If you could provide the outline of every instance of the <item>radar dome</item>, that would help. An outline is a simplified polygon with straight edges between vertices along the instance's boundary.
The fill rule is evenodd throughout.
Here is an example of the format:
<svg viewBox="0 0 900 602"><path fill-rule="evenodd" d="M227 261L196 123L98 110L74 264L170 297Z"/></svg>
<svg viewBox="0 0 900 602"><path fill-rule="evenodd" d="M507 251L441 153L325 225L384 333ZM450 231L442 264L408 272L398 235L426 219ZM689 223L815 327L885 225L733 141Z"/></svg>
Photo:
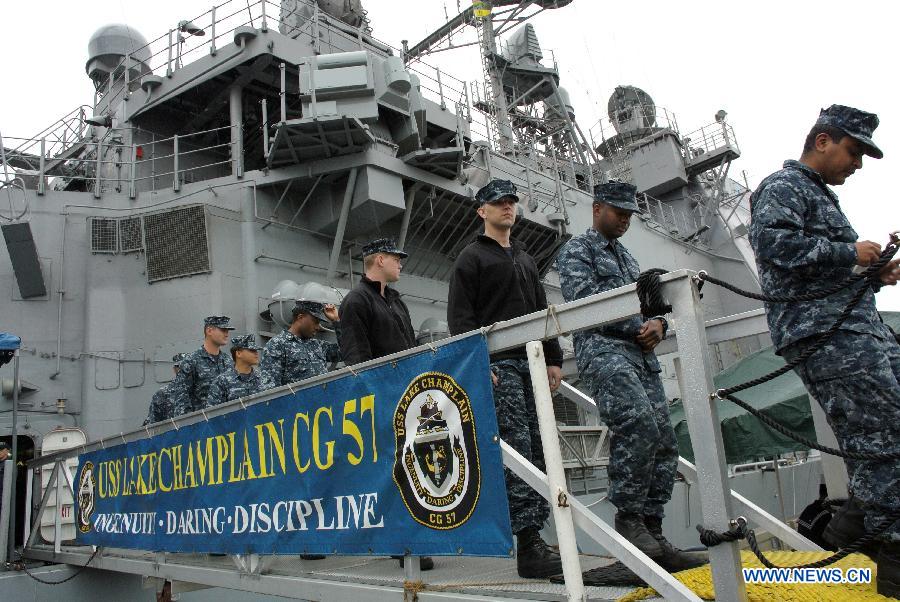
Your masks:
<svg viewBox="0 0 900 602"><path fill-rule="evenodd" d="M620 134L631 131L654 127L656 123L656 110L653 100L648 93L634 86L627 85L616 87L608 102L608 116L614 128Z"/></svg>
<svg viewBox="0 0 900 602"><path fill-rule="evenodd" d="M131 73L130 79L138 79L143 75L150 72L148 64L151 54L146 38L135 29L125 24L110 24L101 27L92 35L88 43L88 59L85 67L87 75L93 80L96 85L107 81L110 74L122 67L122 60L129 55L131 59L129 66Z"/></svg>

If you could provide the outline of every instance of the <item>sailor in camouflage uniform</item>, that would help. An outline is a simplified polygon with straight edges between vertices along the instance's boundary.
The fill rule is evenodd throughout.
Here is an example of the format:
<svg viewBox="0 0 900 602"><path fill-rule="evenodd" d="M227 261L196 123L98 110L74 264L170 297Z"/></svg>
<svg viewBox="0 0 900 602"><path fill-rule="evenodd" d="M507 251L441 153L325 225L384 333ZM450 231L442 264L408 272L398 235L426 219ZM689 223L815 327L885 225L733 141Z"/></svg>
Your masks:
<svg viewBox="0 0 900 602"><path fill-rule="evenodd" d="M877 115L839 104L824 109L808 135L799 161L787 160L781 170L765 178L751 197L750 240L755 252L762 291L772 296L816 292L848 279L856 266L869 266L878 259L882 247L873 241L860 241L829 185L840 185L861 166L863 154L880 159L883 155L871 138L879 122ZM795 369L811 394L824 409L842 450L875 454L900 451L900 347L876 311L874 294L883 285L894 285L900 277L900 260L894 260L879 273L880 283L868 291L838 331L803 364ZM825 532L825 539L836 545L848 544L862 534L862 514L869 529L900 506L900 463L896 460L846 460L853 497ZM768 323L776 351L790 362L814 344L816 336L831 327L858 288L853 286L818 301L766 304ZM878 593L900 598L900 524L895 523L880 536L884 542L878 554Z"/></svg>
<svg viewBox="0 0 900 602"><path fill-rule="evenodd" d="M292 311L293 321L289 327L268 341L262 354L260 365L260 372L266 388L272 388L299 381L328 372L328 366L341 360L339 345L314 338L321 329L321 322L331 322L340 335L337 309L332 305L308 300L297 301Z"/></svg>
<svg viewBox="0 0 900 602"><path fill-rule="evenodd" d="M485 231L461 251L454 264L448 296L448 325L451 334L456 335L547 308L546 296L535 262L520 242L511 238L510 233L518 214L518 196L514 184L507 180L493 180L476 193L477 213L484 221ZM538 468L544 471L544 459L527 356L524 346L491 355L494 400L500 435L504 440ZM545 499L506 468L505 473L512 529L517 538L517 570L520 577L543 578L561 572L561 557L542 540L540 531L549 515L549 507ZM548 378L552 391L560 385L562 353L556 338L544 341Z"/></svg>
<svg viewBox="0 0 900 602"><path fill-rule="evenodd" d="M151 402L147 416L142 424L144 426L172 418L174 417L174 403L172 392L173 380L166 384L154 393ZM176 378L179 372L179 363L188 355L184 353L178 353L173 356L173 370Z"/></svg>
<svg viewBox="0 0 900 602"><path fill-rule="evenodd" d="M210 316L204 319L204 341L202 347L187 356L180 364L180 370L171 387L176 417L198 410L206 406L208 389L215 377L226 372L234 366L230 355L222 352L222 347L228 344L229 334L234 328L230 326L230 318L226 316Z"/></svg>
<svg viewBox="0 0 900 602"><path fill-rule="evenodd" d="M609 499L616 507L615 528L629 541L668 570L681 570L701 564L701 560L685 554L670 544L661 533L664 507L671 497L678 459L676 439L669 417L668 404L659 374L661 369L653 350L664 337L668 326L664 316L636 317L574 334L576 358L581 377L597 404L600 416L610 430ZM640 271L637 261L618 240L629 229L632 213L639 211L635 196L636 188L631 184L613 181L595 186L592 228L570 240L559 253L557 263L562 293L567 302L637 282Z"/></svg>
<svg viewBox="0 0 900 602"><path fill-rule="evenodd" d="M259 363L259 353L262 348L256 344L254 335L248 334L233 337L230 353L235 366L215 378L209 387L206 407L222 404L232 400L253 395L263 390L263 381L258 371L254 369Z"/></svg>

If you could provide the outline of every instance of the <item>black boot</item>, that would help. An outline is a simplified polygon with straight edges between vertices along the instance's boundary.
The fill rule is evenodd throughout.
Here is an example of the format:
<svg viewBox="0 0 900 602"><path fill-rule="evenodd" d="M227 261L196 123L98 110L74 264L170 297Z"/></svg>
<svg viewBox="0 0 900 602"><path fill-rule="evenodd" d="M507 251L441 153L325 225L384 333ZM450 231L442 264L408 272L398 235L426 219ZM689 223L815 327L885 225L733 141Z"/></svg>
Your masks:
<svg viewBox="0 0 900 602"><path fill-rule="evenodd" d="M851 544L865 534L865 513L857 498L851 493L846 503L836 511L823 532L822 536L825 541L836 549L843 548ZM878 550L880 546L880 542L876 540L862 548L860 551L874 559L878 556Z"/></svg>
<svg viewBox="0 0 900 602"><path fill-rule="evenodd" d="M634 513L618 511L615 517L615 530L645 554L655 559L663 555L663 551L660 545L657 541L649 532L641 515Z"/></svg>
<svg viewBox="0 0 900 602"><path fill-rule="evenodd" d="M896 542L886 542L882 544L877 557L877 566L876 585L878 594L888 597L900 599L900 543Z"/></svg>
<svg viewBox="0 0 900 602"><path fill-rule="evenodd" d="M300 558L304 560L320 560L325 558L327 556L320 554L302 554L301 553Z"/></svg>
<svg viewBox="0 0 900 602"><path fill-rule="evenodd" d="M420 562L420 570L424 571L428 571L434 569L434 562L432 558L427 556L419 556ZM399 566L402 568L405 564L405 557L401 555L395 555L391 557L399 560Z"/></svg>
<svg viewBox="0 0 900 602"><path fill-rule="evenodd" d="M530 527L517 532L517 569L519 577L528 578L545 578L562 573L561 556L549 547L540 536L538 528Z"/></svg>
<svg viewBox="0 0 900 602"><path fill-rule="evenodd" d="M662 518L654 516L644 516L644 523L648 531L659 544L663 552L662 556L656 559L657 563L670 573L691 569L707 564L708 560L703 555L684 552L673 545L665 538L662 532Z"/></svg>

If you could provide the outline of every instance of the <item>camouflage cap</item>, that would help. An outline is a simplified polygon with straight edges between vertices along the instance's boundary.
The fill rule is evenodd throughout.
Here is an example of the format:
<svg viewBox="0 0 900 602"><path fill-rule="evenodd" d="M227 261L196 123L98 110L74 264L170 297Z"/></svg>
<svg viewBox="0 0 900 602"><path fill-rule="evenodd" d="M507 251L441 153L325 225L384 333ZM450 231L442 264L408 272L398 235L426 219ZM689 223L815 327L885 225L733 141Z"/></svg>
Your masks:
<svg viewBox="0 0 900 602"><path fill-rule="evenodd" d="M510 180L494 179L486 185L479 189L475 196L476 201L481 205L488 203L494 203L505 197L512 196L518 203L519 199L515 185Z"/></svg>
<svg viewBox="0 0 900 602"><path fill-rule="evenodd" d="M380 238L367 243L362 250L362 256L365 257L377 253L386 253L396 255L402 258L408 257L408 254L399 249L393 239L389 238Z"/></svg>
<svg viewBox="0 0 900 602"><path fill-rule="evenodd" d="M178 364L184 359L188 356L187 355L186 353L178 353L174 355L173 355L172 359L173 363Z"/></svg>
<svg viewBox="0 0 900 602"><path fill-rule="evenodd" d="M234 330L235 328L230 325L230 318L227 316L209 316L204 319L204 327L210 326L226 330Z"/></svg>
<svg viewBox="0 0 900 602"><path fill-rule="evenodd" d="M254 335L250 334L246 334L244 335L239 335L232 337L231 342L232 349L245 349L255 351L263 350L261 346L257 345Z"/></svg>
<svg viewBox="0 0 900 602"><path fill-rule="evenodd" d="M825 125L835 127L841 130L864 145L866 154L880 160L884 154L875 144L872 139L873 132L879 126L879 119L876 114L867 112L848 106L834 104L827 108L821 110L815 125Z"/></svg>
<svg viewBox="0 0 900 602"><path fill-rule="evenodd" d="M321 321L330 321L324 313L324 304L320 302L305 300L298 300L293 309L293 317L296 318L301 312L312 316Z"/></svg>
<svg viewBox="0 0 900 602"><path fill-rule="evenodd" d="M628 183L613 180L605 183L599 184L594 187L594 203L604 203L617 208L639 213L640 209L636 201L636 187Z"/></svg>

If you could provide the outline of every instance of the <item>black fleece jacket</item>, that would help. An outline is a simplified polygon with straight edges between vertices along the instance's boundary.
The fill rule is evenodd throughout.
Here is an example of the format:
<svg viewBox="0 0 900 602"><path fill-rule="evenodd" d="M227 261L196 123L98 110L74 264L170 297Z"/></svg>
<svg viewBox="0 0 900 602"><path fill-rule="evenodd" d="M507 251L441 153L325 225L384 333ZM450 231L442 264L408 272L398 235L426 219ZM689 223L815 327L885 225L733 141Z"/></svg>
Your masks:
<svg viewBox="0 0 900 602"><path fill-rule="evenodd" d="M540 280L536 265L518 241L512 240L512 255L494 239L480 234L477 239L464 248L455 262L450 284L448 302L448 322L450 333L454 335L469 331L547 308L546 294ZM544 353L548 365L562 366L562 351L556 338L544 341ZM491 360L510 359L528 359L524 346L491 355Z"/></svg>
<svg viewBox="0 0 900 602"><path fill-rule="evenodd" d="M359 284L345 297L340 307L340 317L341 329L339 336L339 342L342 360L348 365L354 364L402 351L415 346L415 336L408 309L396 290L386 286L384 296L380 294L381 283L363 276Z"/></svg>

